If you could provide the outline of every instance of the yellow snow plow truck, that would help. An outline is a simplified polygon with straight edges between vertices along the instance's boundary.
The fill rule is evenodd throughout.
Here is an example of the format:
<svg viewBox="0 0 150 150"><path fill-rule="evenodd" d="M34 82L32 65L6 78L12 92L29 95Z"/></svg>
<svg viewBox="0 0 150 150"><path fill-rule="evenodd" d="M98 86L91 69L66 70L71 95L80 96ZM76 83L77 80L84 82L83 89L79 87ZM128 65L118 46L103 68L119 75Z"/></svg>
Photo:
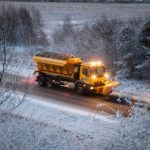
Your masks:
<svg viewBox="0 0 150 150"><path fill-rule="evenodd" d="M36 64L36 68L35 72L36 76L36 80L40 86L46 86L50 88L56 85L65 86L63 87L68 87L72 86L79 94L84 94L89 92L98 93L103 95L107 95L111 93L114 86L115 87L119 85L118 81L113 81L109 79L109 75L106 71L106 69L104 65L100 62L94 62L84 63L81 58L76 57L70 54L57 53L49 52L41 52L33 56L33 60Z"/></svg>

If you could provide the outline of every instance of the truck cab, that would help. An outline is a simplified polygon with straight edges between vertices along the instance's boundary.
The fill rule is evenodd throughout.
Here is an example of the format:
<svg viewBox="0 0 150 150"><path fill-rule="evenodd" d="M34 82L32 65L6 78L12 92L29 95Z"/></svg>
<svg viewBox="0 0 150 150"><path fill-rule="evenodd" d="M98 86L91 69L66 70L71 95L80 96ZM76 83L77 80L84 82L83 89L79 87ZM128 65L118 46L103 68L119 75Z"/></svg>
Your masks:
<svg viewBox="0 0 150 150"><path fill-rule="evenodd" d="M111 93L112 91L112 87L110 77L106 70L105 66L100 62L93 62L89 63L84 63L80 65L80 67L79 72L80 72L79 76L79 80L77 82L76 86L76 90L77 90L79 94L84 94L82 93L89 92L100 93L104 95L107 95Z"/></svg>

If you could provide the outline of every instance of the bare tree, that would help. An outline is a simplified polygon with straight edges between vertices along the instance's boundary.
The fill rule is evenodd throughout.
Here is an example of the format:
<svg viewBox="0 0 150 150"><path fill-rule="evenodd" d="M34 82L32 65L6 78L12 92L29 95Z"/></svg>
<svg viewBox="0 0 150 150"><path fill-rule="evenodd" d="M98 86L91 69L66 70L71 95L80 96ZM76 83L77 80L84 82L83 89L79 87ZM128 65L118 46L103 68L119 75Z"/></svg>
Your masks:
<svg viewBox="0 0 150 150"><path fill-rule="evenodd" d="M0 85L2 82L3 76L6 69L7 63L7 51L6 44L7 46L6 41L7 36L6 27L6 12L4 4L3 3L2 9L2 13L1 11L2 15L0 17L0 36L1 34L0 41L0 45L1 61L1 65L0 80Z"/></svg>
<svg viewBox="0 0 150 150"><path fill-rule="evenodd" d="M0 113L11 111L15 109L24 102L25 98L30 90L28 87L25 89L23 94L19 94L18 91L19 88L18 87L17 82L19 78L18 71L16 70L20 68L10 68L14 65L13 58L16 57L13 52L14 48L9 42L8 39L11 32L12 27L11 29L10 19L8 22L8 10L4 2L2 8L1 6L0 17L0 107L2 112ZM12 75L12 70L15 70L16 75ZM19 66L19 62L17 62L16 66Z"/></svg>

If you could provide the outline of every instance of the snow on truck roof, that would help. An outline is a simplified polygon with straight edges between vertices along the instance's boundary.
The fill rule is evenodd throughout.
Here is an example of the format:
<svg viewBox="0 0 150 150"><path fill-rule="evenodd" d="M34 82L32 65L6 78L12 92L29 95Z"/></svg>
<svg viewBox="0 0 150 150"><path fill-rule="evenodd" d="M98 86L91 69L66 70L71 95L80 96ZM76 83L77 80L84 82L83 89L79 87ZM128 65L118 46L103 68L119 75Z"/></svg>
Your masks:
<svg viewBox="0 0 150 150"><path fill-rule="evenodd" d="M34 56L38 56L48 58L56 59L63 60L67 60L71 58L76 58L74 55L70 54L59 53L49 52L41 52L37 54Z"/></svg>

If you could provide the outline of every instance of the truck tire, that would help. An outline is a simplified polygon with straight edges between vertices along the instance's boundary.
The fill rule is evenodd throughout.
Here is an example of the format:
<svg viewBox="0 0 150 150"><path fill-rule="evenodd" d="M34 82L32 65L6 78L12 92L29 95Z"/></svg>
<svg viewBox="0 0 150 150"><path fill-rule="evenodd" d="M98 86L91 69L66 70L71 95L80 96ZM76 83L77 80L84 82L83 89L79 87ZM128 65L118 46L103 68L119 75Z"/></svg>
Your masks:
<svg viewBox="0 0 150 150"><path fill-rule="evenodd" d="M40 75L38 78L38 82L39 86L44 87L46 84L45 79L43 75Z"/></svg>
<svg viewBox="0 0 150 150"><path fill-rule="evenodd" d="M48 79L46 83L46 85L48 88L52 88L54 84L53 84L52 80Z"/></svg>
<svg viewBox="0 0 150 150"><path fill-rule="evenodd" d="M85 92L84 87L82 83L78 83L76 89L78 94L83 95Z"/></svg>

